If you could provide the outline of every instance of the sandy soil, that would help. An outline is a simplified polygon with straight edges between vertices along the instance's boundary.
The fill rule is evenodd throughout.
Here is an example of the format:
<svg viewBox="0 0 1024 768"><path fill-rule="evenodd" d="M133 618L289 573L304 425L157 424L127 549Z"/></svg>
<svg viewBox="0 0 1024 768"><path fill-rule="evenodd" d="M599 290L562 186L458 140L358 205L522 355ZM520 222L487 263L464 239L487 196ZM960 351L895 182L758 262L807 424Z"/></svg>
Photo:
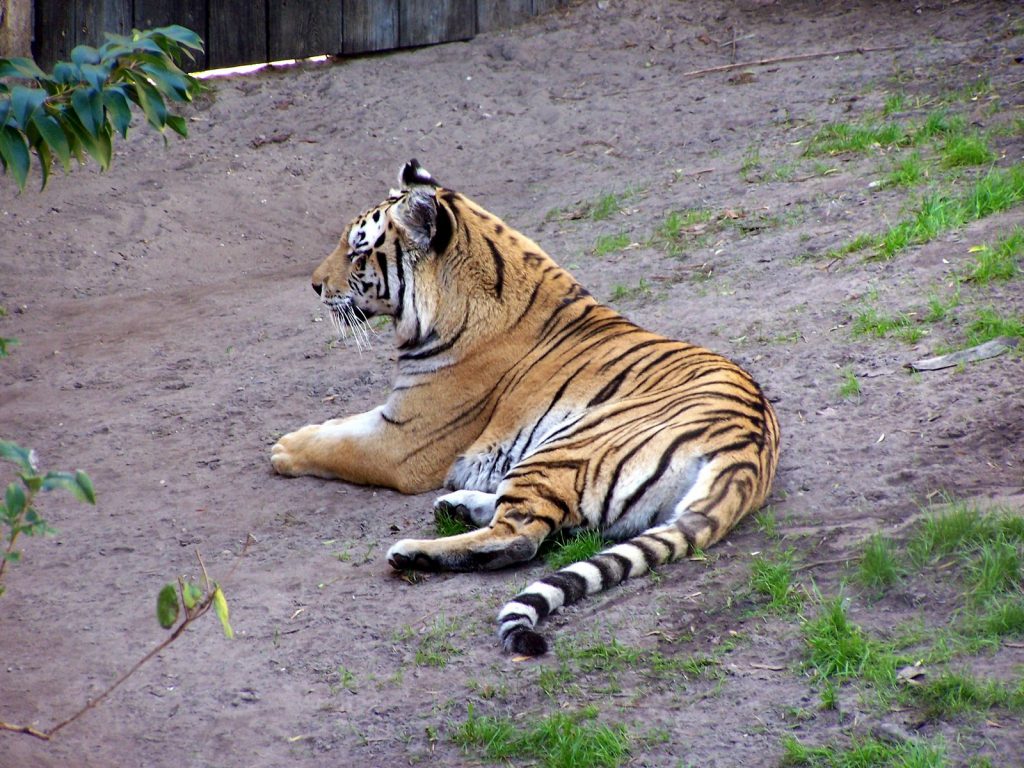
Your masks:
<svg viewBox="0 0 1024 768"><path fill-rule="evenodd" d="M910 378L901 366L961 337L957 325L939 328L916 343L852 337L850 318L868 298L893 312L918 306L967 262L969 248L1024 222L1020 207L879 263L855 257L836 265L813 257L897 218L907 194L869 186L889 166L880 153L802 161L800 145L824 123L877 112L893 90L930 97L988 79L993 88L954 107L983 129L1022 112L1021 7L1012 3L610 1L582 5L509 31L455 44L218 81L190 115L191 138L167 143L142 127L117 147L113 169L103 175L88 167L17 196L9 179L0 184L0 332L21 342L0 366L0 435L35 448L44 467L88 470L100 496L95 509L47 495L40 508L59 534L24 542L24 560L9 572L0 608L0 718L46 728L98 692L164 637L152 617L155 592L179 573L196 575L196 549L213 575L226 574L249 534L256 542L225 585L238 638L227 643L213 619L199 624L52 744L0 733L1 766L214 766L482 764L447 738L472 702L478 712L528 718L595 703L604 721L624 724L635 736L629 765L776 765L783 733L820 743L882 717L850 689L839 712L818 712L815 688L797 669L803 648L796 625L750 618L746 584L751 555L773 544L748 522L706 564L684 563L580 605L545 625L557 645L597 635L674 656L713 652L732 637L722 679L653 679L636 670L621 673L616 692L601 676L582 675L577 691L551 700L536 683L557 660L521 664L499 654L492 619L505 598L545 569L542 563L495 574L435 575L412 585L392 574L382 555L393 540L432 532L431 498L273 475L267 458L274 439L299 425L370 408L386 394L393 354L385 331L368 353L334 341L309 286L309 275L351 216L385 196L401 163L416 156L446 185L464 192L537 240L596 293L652 329L726 352L751 369L775 402L784 431L783 459L772 502L785 540L805 562L840 560L870 533L901 526L938 492L1024 503L1024 367L1018 355ZM1024 726L1010 716L996 728L976 723L911 724L923 735L947 737L953 761L1024 754ZM671 255L651 238L671 210L705 209L722 218ZM928 612L927 601L909 599L859 607L858 620L879 630ZM687 77L696 68L812 52L888 46L898 48ZM1019 282L967 298L1020 314L1024 308ZM609 191L620 195L624 209L602 222L586 216L587 205ZM1024 652L1011 646L984 661L1013 678ZM1020 133L996 139L1002 166L1022 161ZM597 257L597 236L622 232L636 245ZM862 396L848 401L837 393L845 366L860 376ZM813 569L821 589L835 589L845 570L839 563ZM422 663L415 655L443 638L445 667Z"/></svg>

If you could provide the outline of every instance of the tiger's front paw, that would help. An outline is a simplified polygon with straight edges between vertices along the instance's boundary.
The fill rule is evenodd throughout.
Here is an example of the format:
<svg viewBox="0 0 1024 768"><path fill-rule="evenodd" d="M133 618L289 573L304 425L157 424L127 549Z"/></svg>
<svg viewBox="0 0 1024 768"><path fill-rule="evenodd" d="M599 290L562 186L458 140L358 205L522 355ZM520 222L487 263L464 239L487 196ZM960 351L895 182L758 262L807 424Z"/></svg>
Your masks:
<svg viewBox="0 0 1024 768"><path fill-rule="evenodd" d="M308 463L303 456L318 428L318 425L310 425L284 435L271 449L271 462L275 471L280 474L294 477L309 473Z"/></svg>
<svg viewBox="0 0 1024 768"><path fill-rule="evenodd" d="M408 570L435 571L440 569L439 564L431 557L421 550L419 541L408 539L404 539L393 545L387 552L387 557L389 565L396 570Z"/></svg>

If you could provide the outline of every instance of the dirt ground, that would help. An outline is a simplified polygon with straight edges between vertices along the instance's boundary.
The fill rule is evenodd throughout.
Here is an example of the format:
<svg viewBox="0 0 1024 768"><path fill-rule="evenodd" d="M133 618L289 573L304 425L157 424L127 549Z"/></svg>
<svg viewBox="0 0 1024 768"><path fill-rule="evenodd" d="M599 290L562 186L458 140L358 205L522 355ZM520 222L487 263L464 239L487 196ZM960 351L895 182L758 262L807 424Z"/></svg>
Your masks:
<svg viewBox="0 0 1024 768"><path fill-rule="evenodd" d="M784 432L783 455L772 503L781 534L821 589L835 591L847 572L841 562L872 532L898 530L939 492L1024 506L1024 363L1019 355L912 377L901 366L961 339L958 326L939 327L915 343L853 336L850 321L866 300L892 312L918 306L968 261L970 248L1024 222L1020 206L881 261L854 256L835 264L820 254L899 218L908 193L870 185L889 167L882 152L802 160L803 144L823 123L876 113L895 90L927 99L984 82L991 87L953 107L981 129L1023 115L1022 7L1012 2L752 2L601 0L460 43L220 80L189 114L191 138L164 140L141 126L117 148L110 172L84 168L18 196L10 179L0 179L0 334L21 342L0 365L0 436L35 448L44 468L88 470L99 495L94 509L51 494L39 503L56 536L23 541L24 558L8 572L0 610L0 719L47 728L96 694L164 637L152 614L157 589L180 573L195 576L197 549L214 577L226 575L249 534L255 542L225 585L238 638L226 642L215 620L204 620L52 743L0 733L0 766L488 765L448 737L468 710L527 720L595 703L603 722L623 724L633 736L629 766L756 766L779 764L783 734L822 744L886 720L848 685L838 711L818 711L816 688L799 667L803 649L796 625L751 616L747 580L752 554L773 546L762 530L746 521L706 564L684 562L584 603L543 625L556 646L598 636L669 655L712 653L732 639L719 679L658 679L626 669L616 682L583 672L573 692L549 698L537 683L558 659L522 664L500 654L492 621L503 601L546 569L542 563L493 574L433 575L413 585L394 575L382 555L397 538L432 534L431 498L273 474L267 457L274 439L297 426L371 408L386 397L393 355L386 330L368 352L334 340L308 279L349 218L386 195L402 162L415 156L446 186L462 191L533 238L592 290L646 327L730 354L752 371L775 403ZM1024 727L1019 718L916 724L892 712L900 727L947 740L952 765L986 754L997 765L1024 765ZM854 606L857 620L878 631L929 613L927 594ZM670 211L711 210L715 218L672 253L653 237ZM691 77L689 70L773 57L884 46L890 50L816 58ZM985 669L1018 680L1024 651L1012 643L983 659ZM1024 303L1019 281L970 299L1021 315ZM1022 162L1024 141L1019 132L997 138L998 166ZM622 210L596 221L587 208L606 193L616 193ZM607 254L595 254L596 238L622 232L630 245ZM838 395L844 368L862 382L859 399ZM432 643L441 647L444 667L416 655Z"/></svg>

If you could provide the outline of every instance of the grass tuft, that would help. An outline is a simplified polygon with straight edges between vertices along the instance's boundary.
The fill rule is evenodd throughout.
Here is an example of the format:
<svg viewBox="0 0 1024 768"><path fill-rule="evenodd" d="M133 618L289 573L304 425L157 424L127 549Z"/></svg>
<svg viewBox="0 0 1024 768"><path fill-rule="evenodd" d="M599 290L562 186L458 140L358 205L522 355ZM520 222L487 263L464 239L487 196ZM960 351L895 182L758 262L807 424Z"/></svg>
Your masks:
<svg viewBox="0 0 1024 768"><path fill-rule="evenodd" d="M1002 315L994 309L990 307L978 310L975 317L967 326L967 346L975 346L1000 337L1010 337L1024 339L1024 316L1008 317Z"/></svg>
<svg viewBox="0 0 1024 768"><path fill-rule="evenodd" d="M754 592L769 598L768 603L764 606L766 610L776 613L789 613L798 610L803 604L804 595L793 582L792 550L788 550L781 554L778 560L773 561L761 556L755 557L752 563L749 581L750 587Z"/></svg>
<svg viewBox="0 0 1024 768"><path fill-rule="evenodd" d="M977 133L949 136L941 150L941 161L943 166L951 168L989 164L996 159L996 155L990 148L986 140Z"/></svg>
<svg viewBox="0 0 1024 768"><path fill-rule="evenodd" d="M593 556L612 544L603 538L600 531L593 529L586 529L553 543L553 548L545 556L545 561L550 568L559 569Z"/></svg>
<svg viewBox="0 0 1024 768"><path fill-rule="evenodd" d="M811 766L815 768L944 768L947 764L945 747L939 742L908 741L895 743L876 739L872 737L854 738L846 748L829 745L814 747L803 744L793 736L785 735L782 740L784 753L781 766Z"/></svg>
<svg viewBox="0 0 1024 768"><path fill-rule="evenodd" d="M808 665L819 679L837 678L841 680L859 676L876 654L871 643L859 627L851 623L847 615L845 602L840 596L823 602L818 617L805 623L803 629L804 638L808 649Z"/></svg>
<svg viewBox="0 0 1024 768"><path fill-rule="evenodd" d="M848 367L843 369L841 373L842 377L838 392L839 396L844 399L850 399L859 398L861 394L861 386L855 372L852 368Z"/></svg>
<svg viewBox="0 0 1024 768"><path fill-rule="evenodd" d="M924 709L926 716L933 718L941 718L963 713L991 709L997 707L1018 710L1024 709L1024 686L1019 685L1015 690L992 680L979 680L965 673L947 672L910 690L912 700Z"/></svg>
<svg viewBox="0 0 1024 768"><path fill-rule="evenodd" d="M525 761L534 761L544 768L616 768L624 762L629 753L629 738L623 726L608 726L589 722L597 717L597 709L593 705L575 713L559 712L528 725L519 723L507 718L479 716L470 704L465 722L453 728L451 734L452 740L468 752L472 748L480 750L491 760L510 761L521 764Z"/></svg>
<svg viewBox="0 0 1024 768"><path fill-rule="evenodd" d="M631 240L630 235L624 231L619 233L602 235L598 236L593 247L593 253L597 256L604 256L621 250L630 244Z"/></svg>
<svg viewBox="0 0 1024 768"><path fill-rule="evenodd" d="M1024 228L1017 226L1005 237L990 245L985 245L978 248L974 263L967 277L981 286L994 281L1006 281L1018 277L1021 273L1019 262L1024 255Z"/></svg>
<svg viewBox="0 0 1024 768"><path fill-rule="evenodd" d="M883 589L890 586L898 580L902 573L902 568L899 563L894 543L886 537L876 534L865 543L857 574L859 582L872 589Z"/></svg>
<svg viewBox="0 0 1024 768"><path fill-rule="evenodd" d="M621 210L621 205L618 196L613 193L605 193L591 206L590 213L591 220L600 221L608 219Z"/></svg>

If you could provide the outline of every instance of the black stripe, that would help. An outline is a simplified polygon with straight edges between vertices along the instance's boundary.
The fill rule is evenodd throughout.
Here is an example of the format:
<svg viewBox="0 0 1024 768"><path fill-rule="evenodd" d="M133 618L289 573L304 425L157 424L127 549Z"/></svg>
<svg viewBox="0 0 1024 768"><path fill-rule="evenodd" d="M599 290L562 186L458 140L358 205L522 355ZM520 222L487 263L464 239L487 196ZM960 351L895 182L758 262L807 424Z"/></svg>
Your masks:
<svg viewBox="0 0 1024 768"><path fill-rule="evenodd" d="M522 613L510 613L503 616L501 620L503 624L513 622L526 621L524 622L532 623L532 618ZM502 629L506 629L503 626Z"/></svg>
<svg viewBox="0 0 1024 768"><path fill-rule="evenodd" d="M390 288L389 283L386 257L383 251L378 250L374 252L383 282L384 289L379 298L382 300L390 300ZM383 239L383 233L380 238Z"/></svg>
<svg viewBox="0 0 1024 768"><path fill-rule="evenodd" d="M532 593L527 591L518 595L510 601L522 604L534 609L537 613L538 619L542 619L550 614L551 607L546 598L542 595L536 593Z"/></svg>
<svg viewBox="0 0 1024 768"><path fill-rule="evenodd" d="M620 568L617 581L603 583L602 588L607 589L625 580L628 576L632 567L632 562L626 557L618 553L607 552L601 554L615 560L619 564Z"/></svg>
<svg viewBox="0 0 1024 768"><path fill-rule="evenodd" d="M649 570L653 570L655 567L663 562L657 551L647 542L642 538L637 538L626 543L631 544L641 551L645 560Z"/></svg>
<svg viewBox="0 0 1024 768"><path fill-rule="evenodd" d="M447 249L453 237L453 227L451 218L446 205L437 205L436 222L436 226L435 233L430 242L430 247L436 254L443 254Z"/></svg>
<svg viewBox="0 0 1024 768"><path fill-rule="evenodd" d="M693 441L700 437L707 429L702 428L688 431L676 436L671 443L662 453L658 464L653 474L646 478L625 501L622 506L622 514L627 513L649 488L658 481L668 468L677 449L682 445ZM616 481L622 463L616 469Z"/></svg>
<svg viewBox="0 0 1024 768"><path fill-rule="evenodd" d="M653 533L651 534L645 534L650 538L654 539L664 545L670 553L670 559L674 560L681 555L677 550L675 541L671 539L666 538L664 533Z"/></svg>
<svg viewBox="0 0 1024 768"><path fill-rule="evenodd" d="M410 353L404 353L399 355L399 360L420 360L430 358L450 349L456 344L461 336L465 331L468 319L464 318L462 325L451 338L436 346L416 352Z"/></svg>
<svg viewBox="0 0 1024 768"><path fill-rule="evenodd" d="M629 372L628 369L622 371L606 383L598 393L585 406L589 408L607 401L619 388Z"/></svg>
<svg viewBox="0 0 1024 768"><path fill-rule="evenodd" d="M556 573L541 579L541 582L559 589L563 592L564 598L563 605L570 605L578 601L582 598L586 596L586 580L581 576L573 572L560 571Z"/></svg>
<svg viewBox="0 0 1024 768"><path fill-rule="evenodd" d="M496 297L500 300L502 299L504 279L504 260L499 251L497 244L489 238L484 237L489 247L494 264L496 274L494 290Z"/></svg>
<svg viewBox="0 0 1024 768"><path fill-rule="evenodd" d="M396 269L398 285L398 293L396 313L396 319L401 320L403 316L404 308L405 278L404 277L403 252L400 244L396 238L394 245L395 247L395 253Z"/></svg>

